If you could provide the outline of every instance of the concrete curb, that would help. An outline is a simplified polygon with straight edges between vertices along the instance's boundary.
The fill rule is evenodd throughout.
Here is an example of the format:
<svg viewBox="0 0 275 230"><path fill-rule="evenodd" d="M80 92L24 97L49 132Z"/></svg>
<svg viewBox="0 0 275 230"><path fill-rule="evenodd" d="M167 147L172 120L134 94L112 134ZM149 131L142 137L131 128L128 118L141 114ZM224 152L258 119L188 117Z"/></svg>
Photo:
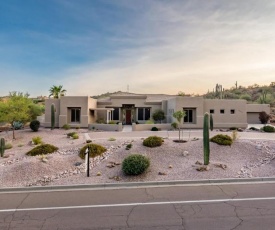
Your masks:
<svg viewBox="0 0 275 230"><path fill-rule="evenodd" d="M13 187L3 188L0 189L0 193L13 192L34 192L44 191L73 190L96 189L108 189L131 188L141 187L176 186L181 186L204 185L227 184L247 183L262 182L262 183L269 182L275 182L275 177L270 178L266 177L262 178L240 178L218 179L195 180L173 181L163 181L141 182L115 183L93 184L87 185L89 184L77 185L59 185L55 186L23 187L19 187L11 188Z"/></svg>

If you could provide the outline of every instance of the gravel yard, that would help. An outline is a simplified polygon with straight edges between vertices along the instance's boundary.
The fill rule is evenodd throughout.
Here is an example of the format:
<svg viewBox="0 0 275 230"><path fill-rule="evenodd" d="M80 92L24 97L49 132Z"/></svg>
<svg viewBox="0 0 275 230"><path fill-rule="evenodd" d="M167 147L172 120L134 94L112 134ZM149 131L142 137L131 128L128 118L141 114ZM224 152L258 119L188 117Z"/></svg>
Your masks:
<svg viewBox="0 0 275 230"><path fill-rule="evenodd" d="M184 143L175 143L171 138L165 139L162 146L154 148L149 148L142 145L142 138L131 138L131 132L128 138L118 138L113 141L109 141L110 135L105 138L93 139L94 134L86 129L72 130L57 129L53 130L41 128L38 132L32 132L28 129L16 131L16 140L12 140L12 132L4 132L0 133L0 137L4 137L7 141L13 145L13 148L5 151L5 158L0 158L0 187L16 187L33 186L109 183L149 181L187 180L206 179L235 178L266 177L275 177L275 142L268 140L236 140L231 147L227 146L220 146L214 143L210 144L211 153L210 156L210 167L208 171L201 172L196 170L199 162L203 162L203 144L201 139ZM120 165L124 158L132 153L139 153L147 156L151 159L151 164L148 170L145 174L138 176L125 176L122 171ZM78 155L79 149L84 145L86 140L84 133L88 133L94 143L102 145L108 149L104 155L91 161L91 173L90 178L86 177L84 161ZM25 153L34 147L31 143L32 138L36 136L41 136L43 142L55 145L60 148L57 152L45 156L43 160L41 156L26 156ZM79 135L79 139L74 140L66 137L66 133L76 131ZM129 150L124 149L128 143L132 143L133 147ZM151 135L159 134L156 132Z"/></svg>

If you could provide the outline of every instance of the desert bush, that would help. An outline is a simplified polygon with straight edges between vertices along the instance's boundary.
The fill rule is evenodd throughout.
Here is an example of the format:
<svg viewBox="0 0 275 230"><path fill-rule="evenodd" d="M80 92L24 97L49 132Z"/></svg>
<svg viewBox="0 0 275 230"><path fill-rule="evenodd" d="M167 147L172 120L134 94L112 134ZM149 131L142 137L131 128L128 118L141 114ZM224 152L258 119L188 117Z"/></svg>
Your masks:
<svg viewBox="0 0 275 230"><path fill-rule="evenodd" d="M210 141L216 143L220 145L232 145L233 141L231 137L227 135L219 134L217 135L216 135L210 139Z"/></svg>
<svg viewBox="0 0 275 230"><path fill-rule="evenodd" d="M149 158L139 154L132 154L125 158L122 163L122 171L127 175L138 175L143 173L150 166L150 162Z"/></svg>
<svg viewBox="0 0 275 230"><path fill-rule="evenodd" d="M145 140L144 138L143 145L149 147L154 147L161 146L163 141L164 140L160 137L156 136L151 136L147 137Z"/></svg>
<svg viewBox="0 0 275 230"><path fill-rule="evenodd" d="M5 149L11 149L13 147L11 143L6 143L5 145Z"/></svg>
<svg viewBox="0 0 275 230"><path fill-rule="evenodd" d="M160 130L156 127L153 127L152 126L151 131L157 131Z"/></svg>
<svg viewBox="0 0 275 230"><path fill-rule="evenodd" d="M72 135L72 138L75 139L79 139L79 135L76 133Z"/></svg>
<svg viewBox="0 0 275 230"><path fill-rule="evenodd" d="M249 130L258 131L259 131L259 129L254 127L250 127Z"/></svg>
<svg viewBox="0 0 275 230"><path fill-rule="evenodd" d="M275 132L275 128L273 126L267 125L265 126L261 129L265 132Z"/></svg>
<svg viewBox="0 0 275 230"><path fill-rule="evenodd" d="M98 118L96 121L96 123L102 124L106 124L106 121L102 118Z"/></svg>
<svg viewBox="0 0 275 230"><path fill-rule="evenodd" d="M236 127L230 127L229 130L238 130L238 128Z"/></svg>
<svg viewBox="0 0 275 230"><path fill-rule="evenodd" d="M38 120L34 120L30 122L30 128L35 132L37 132L40 126L40 122Z"/></svg>
<svg viewBox="0 0 275 230"><path fill-rule="evenodd" d="M159 109L157 110L153 113L152 117L154 121L157 121L161 123L161 121L165 119L165 114L163 110Z"/></svg>
<svg viewBox="0 0 275 230"><path fill-rule="evenodd" d="M116 139L112 137L111 137L107 140L110 141L115 141Z"/></svg>
<svg viewBox="0 0 275 230"><path fill-rule="evenodd" d="M63 129L68 130L72 127L68 124L64 124L62 127Z"/></svg>
<svg viewBox="0 0 275 230"><path fill-rule="evenodd" d="M75 132L70 132L66 134L68 138L71 137L72 137L76 134L78 133Z"/></svg>
<svg viewBox="0 0 275 230"><path fill-rule="evenodd" d="M265 111L263 111L259 113L259 120L260 120L262 124L266 124L270 118L270 114L269 116Z"/></svg>
<svg viewBox="0 0 275 230"><path fill-rule="evenodd" d="M108 125L109 124L117 124L117 122L113 121L109 121Z"/></svg>
<svg viewBox="0 0 275 230"><path fill-rule="evenodd" d="M24 128L24 124L22 122L18 121L14 121L12 124L12 128L15 130L23 129Z"/></svg>
<svg viewBox="0 0 275 230"><path fill-rule="evenodd" d="M126 150L130 150L132 148L132 144L131 143L126 145Z"/></svg>
<svg viewBox="0 0 275 230"><path fill-rule="evenodd" d="M39 136L35 137L34 138L33 136L32 141L34 144L35 145L41 144L42 142L42 138Z"/></svg>
<svg viewBox="0 0 275 230"><path fill-rule="evenodd" d="M78 129L76 130L80 129L80 126L76 126L75 129Z"/></svg>
<svg viewBox="0 0 275 230"><path fill-rule="evenodd" d="M48 144L42 144L38 146L27 152L26 155L33 156L35 156L45 154L49 154L54 152L58 150L58 147Z"/></svg>
<svg viewBox="0 0 275 230"><path fill-rule="evenodd" d="M89 147L90 151L90 157L93 158L97 156L101 155L108 150L104 147L100 145L96 144L86 144L85 146L81 148L79 154L80 158L84 159L85 157L85 153L87 148Z"/></svg>
<svg viewBox="0 0 275 230"><path fill-rule="evenodd" d="M91 143L93 141L89 139L85 141L87 142L85 143Z"/></svg>
<svg viewBox="0 0 275 230"><path fill-rule="evenodd" d="M178 129L178 123L177 122L173 122L172 124L171 122L171 127L174 129Z"/></svg>

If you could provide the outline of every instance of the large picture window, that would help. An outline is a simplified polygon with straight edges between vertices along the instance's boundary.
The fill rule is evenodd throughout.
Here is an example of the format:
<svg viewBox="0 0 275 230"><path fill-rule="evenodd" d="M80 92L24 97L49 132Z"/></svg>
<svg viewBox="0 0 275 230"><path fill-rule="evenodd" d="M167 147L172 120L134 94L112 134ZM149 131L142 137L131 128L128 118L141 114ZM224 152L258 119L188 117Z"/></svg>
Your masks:
<svg viewBox="0 0 275 230"><path fill-rule="evenodd" d="M138 120L150 120L150 108L138 108Z"/></svg>
<svg viewBox="0 0 275 230"><path fill-rule="evenodd" d="M113 108L115 109L111 111L109 118L111 120L119 120L119 108Z"/></svg>
<svg viewBox="0 0 275 230"><path fill-rule="evenodd" d="M81 109L79 108L71 108L71 122L80 122L80 113Z"/></svg>

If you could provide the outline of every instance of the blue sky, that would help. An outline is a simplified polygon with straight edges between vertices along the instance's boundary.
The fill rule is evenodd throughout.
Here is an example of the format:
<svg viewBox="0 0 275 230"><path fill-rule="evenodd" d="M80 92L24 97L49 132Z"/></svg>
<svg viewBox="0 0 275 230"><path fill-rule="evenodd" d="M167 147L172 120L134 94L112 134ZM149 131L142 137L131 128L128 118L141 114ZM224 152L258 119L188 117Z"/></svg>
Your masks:
<svg viewBox="0 0 275 230"><path fill-rule="evenodd" d="M159 93L176 94L180 91L188 93L205 93L208 89L212 90L216 83L222 84L226 88L232 87L237 80L240 85L248 86L255 83L262 84L268 84L275 79L275 1L265 0L207 0L138 0L17 0L6 0L0 2L0 96L6 95L11 91L29 92L31 96L48 95L49 88L53 85L62 85L67 91L67 95L93 95L120 90L126 91L129 84L130 92L141 93Z"/></svg>

